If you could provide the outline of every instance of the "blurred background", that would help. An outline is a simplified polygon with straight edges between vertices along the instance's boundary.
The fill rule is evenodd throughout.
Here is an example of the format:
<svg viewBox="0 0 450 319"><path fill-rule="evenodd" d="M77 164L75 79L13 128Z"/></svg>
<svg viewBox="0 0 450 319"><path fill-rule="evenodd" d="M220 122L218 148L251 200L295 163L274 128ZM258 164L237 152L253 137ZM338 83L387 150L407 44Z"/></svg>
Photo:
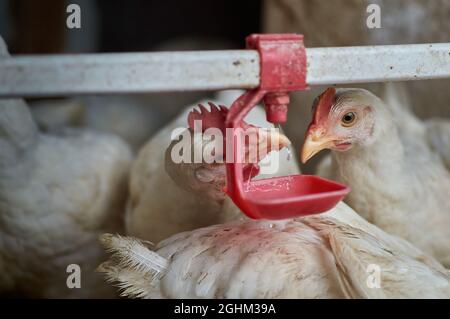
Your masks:
<svg viewBox="0 0 450 319"><path fill-rule="evenodd" d="M233 49L243 48L246 35L256 32L295 32L305 34L305 44L310 47L328 46L370 45L442 42L450 42L450 0L333 0L269 0L265 1L249 0L245 1L207 0L184 1L104 0L0 0L0 34L6 41L12 54L112 52ZM212 96L214 92L186 93L68 97L53 99L29 99L34 115L43 130L48 130L63 125L88 127L121 135L137 151L154 133L171 119L181 110L201 98ZM422 117L450 117L450 80L445 80L407 82L412 109ZM298 150L301 145L306 125L309 120L311 101L325 88L316 86L312 91L295 93L290 109L289 120L284 128ZM67 29L65 23L67 15L66 8L71 2L81 6L82 29ZM381 29L369 29L366 24L368 4L377 3L381 9ZM363 86L377 93L382 89L380 83ZM302 169L309 173L317 163L313 161Z"/></svg>

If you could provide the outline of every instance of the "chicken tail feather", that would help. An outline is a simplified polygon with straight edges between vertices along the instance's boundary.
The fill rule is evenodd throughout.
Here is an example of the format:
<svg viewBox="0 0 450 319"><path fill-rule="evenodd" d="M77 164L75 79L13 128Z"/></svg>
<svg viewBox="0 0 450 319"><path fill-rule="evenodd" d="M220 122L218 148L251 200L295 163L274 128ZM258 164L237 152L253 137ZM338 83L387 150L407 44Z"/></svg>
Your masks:
<svg viewBox="0 0 450 319"><path fill-rule="evenodd" d="M168 261L147 247L148 243L129 237L124 237L119 235L105 234L100 237L100 241L107 252L111 253L110 259L97 268L98 272L104 273L108 282L116 282L123 296L138 298L147 298L153 295L161 277L165 272L168 266Z"/></svg>

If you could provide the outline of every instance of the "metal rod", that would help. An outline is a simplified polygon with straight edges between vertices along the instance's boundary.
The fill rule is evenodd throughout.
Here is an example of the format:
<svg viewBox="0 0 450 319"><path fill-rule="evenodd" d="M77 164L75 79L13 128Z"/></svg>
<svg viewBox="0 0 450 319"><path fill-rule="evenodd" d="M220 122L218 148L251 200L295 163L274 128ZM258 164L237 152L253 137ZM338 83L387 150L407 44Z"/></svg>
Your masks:
<svg viewBox="0 0 450 319"><path fill-rule="evenodd" d="M354 83L433 79L450 77L450 43L438 43L434 44L397 45L377 46L342 47L330 48L315 48L307 49L308 70L307 77L307 84L312 85L343 84Z"/></svg>
<svg viewBox="0 0 450 319"><path fill-rule="evenodd" d="M240 88L246 89L257 87L259 83L259 57L257 52L252 50L232 50L228 51L207 51L140 53L35 56L17 56L0 60L0 97L54 96L82 94L98 94L212 90ZM442 78L450 77L450 43L434 44L315 48L307 49L308 68L307 73L307 81L309 85L320 85Z"/></svg>
<svg viewBox="0 0 450 319"><path fill-rule="evenodd" d="M259 83L259 56L256 51L244 50L234 51L209 51L142 53L103 54L36 56L17 56L0 60L0 96L41 96L87 94L162 92L173 91L215 90L237 88L250 88L257 87Z"/></svg>

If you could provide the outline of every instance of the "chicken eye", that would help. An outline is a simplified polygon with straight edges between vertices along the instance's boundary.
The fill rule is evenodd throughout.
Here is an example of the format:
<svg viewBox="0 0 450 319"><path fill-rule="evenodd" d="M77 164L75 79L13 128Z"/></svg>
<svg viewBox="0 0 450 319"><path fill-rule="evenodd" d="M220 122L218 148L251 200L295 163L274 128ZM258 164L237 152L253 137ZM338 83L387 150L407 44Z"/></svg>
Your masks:
<svg viewBox="0 0 450 319"><path fill-rule="evenodd" d="M344 126L350 126L355 123L356 118L356 114L353 112L347 112L342 118L343 127Z"/></svg>

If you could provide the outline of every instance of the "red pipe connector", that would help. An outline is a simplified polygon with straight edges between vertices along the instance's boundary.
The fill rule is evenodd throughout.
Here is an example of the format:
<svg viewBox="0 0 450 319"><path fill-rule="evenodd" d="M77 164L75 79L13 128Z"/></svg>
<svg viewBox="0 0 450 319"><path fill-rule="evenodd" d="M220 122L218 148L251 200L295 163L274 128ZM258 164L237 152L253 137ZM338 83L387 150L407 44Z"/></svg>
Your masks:
<svg viewBox="0 0 450 319"><path fill-rule="evenodd" d="M276 93L267 93L263 99L266 111L266 115L267 121L275 124L278 123L283 123L287 121L288 105L290 101L289 94L285 92L280 92Z"/></svg>
<svg viewBox="0 0 450 319"><path fill-rule="evenodd" d="M247 48L257 50L260 56L260 83L259 90L265 91L264 103L266 107L266 112L267 120L272 123L286 123L289 100L289 92L296 90L303 90L307 89L306 78L307 63L306 58L306 51L303 42L303 35L295 34L252 34L246 38Z"/></svg>

